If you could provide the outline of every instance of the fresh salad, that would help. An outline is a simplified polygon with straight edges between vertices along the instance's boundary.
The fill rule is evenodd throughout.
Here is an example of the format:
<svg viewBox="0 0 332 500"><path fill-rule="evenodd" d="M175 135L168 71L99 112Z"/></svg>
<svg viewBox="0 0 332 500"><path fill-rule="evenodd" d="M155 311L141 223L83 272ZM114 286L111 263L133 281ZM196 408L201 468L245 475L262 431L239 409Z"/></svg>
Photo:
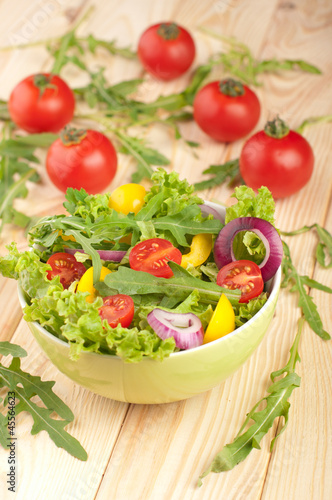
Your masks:
<svg viewBox="0 0 332 500"><path fill-rule="evenodd" d="M5 276L17 280L28 301L23 313L26 321L36 321L47 330L70 345L70 357L76 360L82 351L117 355L127 362L137 362L146 357L161 360L175 352L196 347L226 335L252 318L265 303L268 295L263 285L272 278L280 265L282 257L282 243L274 224L274 201L268 188L260 188L257 195L249 187L241 186L235 189L236 203L227 209L225 218L195 194L193 187L174 172L168 173L160 168L152 175L152 187L147 191L140 184L124 184L110 194L89 195L85 190L68 189L64 206L68 213L42 218L29 232L30 251L19 252L14 242L8 246L9 254L0 259L0 272Z"/></svg>

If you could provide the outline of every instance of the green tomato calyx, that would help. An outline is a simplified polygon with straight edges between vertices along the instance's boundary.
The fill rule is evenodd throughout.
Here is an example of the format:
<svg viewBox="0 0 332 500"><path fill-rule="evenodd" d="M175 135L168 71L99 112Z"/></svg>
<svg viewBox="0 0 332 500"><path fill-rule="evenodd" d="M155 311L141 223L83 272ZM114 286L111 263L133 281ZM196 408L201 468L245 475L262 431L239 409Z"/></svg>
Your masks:
<svg viewBox="0 0 332 500"><path fill-rule="evenodd" d="M243 95L245 92L244 88L241 82L233 79L231 78L226 78L228 79L221 80L219 83L219 89L223 94L231 97L235 97Z"/></svg>
<svg viewBox="0 0 332 500"><path fill-rule="evenodd" d="M39 89L39 97L42 97L46 89L56 89L56 86L53 84L51 82L53 75L50 75L41 73L39 74L35 74L33 77L33 82L35 86Z"/></svg>
<svg viewBox="0 0 332 500"><path fill-rule="evenodd" d="M177 39L180 33L179 27L174 23L162 23L159 27L157 32L159 36L160 36L166 40L173 40Z"/></svg>
<svg viewBox="0 0 332 500"><path fill-rule="evenodd" d="M70 146L75 144L79 144L86 136L87 134L87 130L85 129L79 129L67 126L62 130L60 134L60 138L62 142L65 146Z"/></svg>
<svg viewBox="0 0 332 500"><path fill-rule="evenodd" d="M269 136L273 138L280 139L288 135L290 130L289 128L284 121L277 116L274 120L270 121L267 122L264 128L265 133Z"/></svg>

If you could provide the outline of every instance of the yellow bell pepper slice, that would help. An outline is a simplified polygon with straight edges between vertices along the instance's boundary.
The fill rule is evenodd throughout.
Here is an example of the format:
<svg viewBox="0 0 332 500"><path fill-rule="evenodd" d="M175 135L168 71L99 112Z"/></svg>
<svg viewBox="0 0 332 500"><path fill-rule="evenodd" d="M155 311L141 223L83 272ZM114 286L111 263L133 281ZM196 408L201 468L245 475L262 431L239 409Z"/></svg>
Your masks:
<svg viewBox="0 0 332 500"><path fill-rule="evenodd" d="M95 299L98 293L96 289L94 288L93 283L93 266L85 272L78 283L76 291L89 292L89 294L86 298L86 302L92 303ZM100 278L100 281L104 281L106 275L112 272L107 268L102 266Z"/></svg>
<svg viewBox="0 0 332 500"><path fill-rule="evenodd" d="M215 340L224 336L231 332L235 329L235 314L232 306L229 300L226 295L222 294L215 309L211 319L205 332L203 343L205 344Z"/></svg>
<svg viewBox="0 0 332 500"><path fill-rule="evenodd" d="M189 253L183 255L182 257L181 266L185 268L189 265L196 267L202 264L206 261L210 254L212 250L212 234L198 234L193 237Z"/></svg>

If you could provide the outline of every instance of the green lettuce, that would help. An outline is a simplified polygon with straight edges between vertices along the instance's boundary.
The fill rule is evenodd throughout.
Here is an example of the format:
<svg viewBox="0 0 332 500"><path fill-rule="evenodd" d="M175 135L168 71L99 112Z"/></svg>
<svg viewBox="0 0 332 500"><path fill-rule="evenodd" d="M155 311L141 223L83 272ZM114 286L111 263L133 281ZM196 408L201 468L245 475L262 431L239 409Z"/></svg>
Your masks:
<svg viewBox="0 0 332 500"><path fill-rule="evenodd" d="M40 253L36 250L32 250L21 252L18 251L15 243L10 244L8 247L9 253L5 256L0 258L0 271L3 276L17 280L19 284L26 294L31 298L37 297L38 298L43 297L47 292L50 286L50 281L47 277L47 271L51 269L49 265L40 261ZM52 284L58 289L61 290L63 289L58 276L52 280Z"/></svg>
<svg viewBox="0 0 332 500"><path fill-rule="evenodd" d="M174 339L161 340L152 330L147 328L140 330L136 327L127 329L119 325L115 328L111 328L108 323L99 316L98 309L103 303L100 296L92 304L86 301L86 292L79 292L73 293L69 290L59 290L50 285L48 292L44 297L32 299L31 304L24 307L24 320L29 321L37 321L50 332L69 343L71 359L77 360L81 352L96 352L102 354L113 354L119 356L126 362L138 362L147 357L161 361L176 349Z"/></svg>

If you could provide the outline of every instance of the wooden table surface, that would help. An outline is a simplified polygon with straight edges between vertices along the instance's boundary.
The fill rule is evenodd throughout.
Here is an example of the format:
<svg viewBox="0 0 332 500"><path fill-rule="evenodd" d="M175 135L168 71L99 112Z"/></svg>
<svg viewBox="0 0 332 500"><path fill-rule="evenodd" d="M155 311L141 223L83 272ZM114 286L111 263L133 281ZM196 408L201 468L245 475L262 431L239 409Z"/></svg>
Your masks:
<svg viewBox="0 0 332 500"><path fill-rule="evenodd" d="M91 393L72 382L58 371L41 351L23 320L17 297L16 283L0 278L0 340L10 340L23 346L30 354L23 361L23 368L48 380L56 380L54 390L73 410L76 419L67 428L82 444L89 454L88 462L81 462L55 446L45 432L31 437L32 418L24 412L17 417L18 459L17 493L8 492L6 482L8 452L0 449L1 498L25 500L134 500L138 499L173 500L223 499L228 500L315 500L332 498L332 451L331 342L324 342L305 326L300 345L301 362L297 370L301 378L301 388L293 392L288 427L270 454L269 445L281 422L276 422L261 444L261 450L254 450L245 461L229 472L208 475L201 488L196 487L198 477L221 448L235 437L248 411L264 395L269 384L269 374L286 364L300 314L297 295L282 289L273 321L260 347L238 372L215 389L185 401L163 405L133 405L109 400ZM136 46L140 33L150 24L164 20L173 20L187 27L194 35L198 51L196 65L205 61L210 54L222 48L221 43L200 32L197 27L204 26L228 36L234 36L248 45L257 58L305 59L321 68L323 74L318 76L296 72L261 76L263 86L257 89L262 105L262 114L257 130L279 113L294 129L307 117L332 113L332 5L330 0L238 0L122 0L99 0L89 20L80 27L80 34L93 33L104 39L117 39L120 45ZM320 124L303 132L315 151L315 170L310 182L298 193L276 203L277 226L283 230L291 230L316 222L332 231L331 190L332 124ZM63 35L91 5L93 1L35 0L1 0L0 5L0 47ZM208 138L191 122L181 127L185 137L201 144L196 158L165 129L155 127L150 131L154 146L171 159L171 168L192 181L199 181L204 167L238 157L243 141L228 145L218 144ZM14 85L28 74L51 68L51 58L40 45L29 49L0 52L0 97L6 99ZM314 251L317 240L313 232L287 239L297 270L331 287L331 271L322 269L315 260ZM63 196L49 181L41 164L41 183L32 187L28 198L18 205L30 215L61 213ZM143 76L140 64L100 53L96 57L98 64L106 66L111 82ZM147 76L141 93L151 98L183 89L189 80L187 75L173 82L162 84ZM331 331L331 296L320 291L311 291L326 329ZM110 189L129 181L135 166L129 157L120 156L119 169ZM5 245L14 239L22 249L26 246L23 232L11 226L3 231L0 253L6 254ZM223 186L201 193L207 199L217 199L228 204L231 190ZM63 74L70 83L77 85L79 75L73 68Z"/></svg>

